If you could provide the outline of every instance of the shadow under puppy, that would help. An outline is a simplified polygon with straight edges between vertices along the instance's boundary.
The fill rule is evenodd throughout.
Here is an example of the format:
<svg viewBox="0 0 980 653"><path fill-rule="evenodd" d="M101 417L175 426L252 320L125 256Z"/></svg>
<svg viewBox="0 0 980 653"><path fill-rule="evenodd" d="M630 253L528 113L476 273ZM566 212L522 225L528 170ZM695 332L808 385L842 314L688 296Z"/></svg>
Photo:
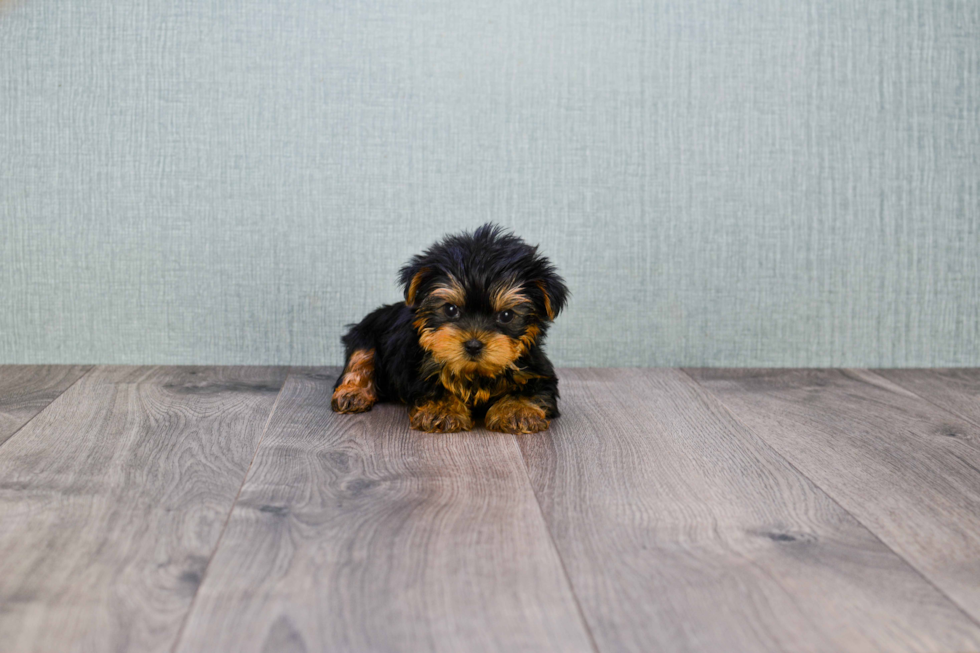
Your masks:
<svg viewBox="0 0 980 653"><path fill-rule="evenodd" d="M565 305L568 290L552 264L531 245L489 223L470 233L451 235L414 258L399 272L406 301L380 307L351 328L342 340L345 346L345 368L335 385L331 404L334 412L353 413L369 410L378 401L401 401L408 404L411 428L432 432L451 432L473 429L474 419L483 416L487 429L511 433L530 433L547 429L552 418L558 417L558 379L541 346L548 327Z"/></svg>

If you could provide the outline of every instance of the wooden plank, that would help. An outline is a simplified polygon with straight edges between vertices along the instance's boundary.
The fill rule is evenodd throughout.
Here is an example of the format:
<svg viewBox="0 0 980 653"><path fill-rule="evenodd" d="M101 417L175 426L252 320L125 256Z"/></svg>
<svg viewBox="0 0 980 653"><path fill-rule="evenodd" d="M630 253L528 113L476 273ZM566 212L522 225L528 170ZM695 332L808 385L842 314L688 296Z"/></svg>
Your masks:
<svg viewBox="0 0 980 653"><path fill-rule="evenodd" d="M42 366L24 365L0 365L0 446L4 443L25 424L88 371L91 366L46 365Z"/></svg>
<svg viewBox="0 0 980 653"><path fill-rule="evenodd" d="M410 431L404 406L382 404L362 415L332 414L328 400L337 369L290 376L201 589L177 651L589 651L590 643L538 509L514 437L485 431L436 435Z"/></svg>
<svg viewBox="0 0 980 653"><path fill-rule="evenodd" d="M693 376L724 402L739 419L810 478L971 615L980 618L980 428L941 409L888 380L864 370L705 370L691 370Z"/></svg>
<svg viewBox="0 0 980 653"><path fill-rule="evenodd" d="M890 369L874 370L875 374L882 376L944 409L962 418L970 421L975 425L980 426L980 368L952 368L950 369Z"/></svg>
<svg viewBox="0 0 980 653"><path fill-rule="evenodd" d="M676 370L578 370L562 371L562 416L547 433L519 439L540 504L592 633L600 651L947 651L980 649L980 627L824 493L740 424L687 376Z"/></svg>
<svg viewBox="0 0 980 653"><path fill-rule="evenodd" d="M0 632L0 649L12 651L166 651L172 647L253 455L285 374L284 370L263 368L98 368L79 381L29 423L0 450Z"/></svg>

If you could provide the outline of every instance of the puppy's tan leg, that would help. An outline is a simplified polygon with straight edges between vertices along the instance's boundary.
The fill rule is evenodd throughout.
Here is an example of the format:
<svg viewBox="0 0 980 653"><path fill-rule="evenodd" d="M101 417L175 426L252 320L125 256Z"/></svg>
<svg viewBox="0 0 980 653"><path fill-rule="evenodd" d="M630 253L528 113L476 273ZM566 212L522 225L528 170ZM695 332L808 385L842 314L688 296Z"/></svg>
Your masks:
<svg viewBox="0 0 980 653"><path fill-rule="evenodd" d="M376 387L374 381L374 348L365 350L355 350L351 355L345 368L341 382L334 391L331 403L332 410L341 413L355 413L370 410L377 401Z"/></svg>
<svg viewBox="0 0 980 653"><path fill-rule="evenodd" d="M507 433L520 434L534 433L548 429L550 424L547 418L545 409L532 398L510 395L503 397L489 408L485 416L485 425L489 430Z"/></svg>
<svg viewBox="0 0 980 653"><path fill-rule="evenodd" d="M409 409L410 424L413 429L429 432L454 432L471 430L474 425L470 410L467 406L454 395L448 393L442 398L414 406Z"/></svg>

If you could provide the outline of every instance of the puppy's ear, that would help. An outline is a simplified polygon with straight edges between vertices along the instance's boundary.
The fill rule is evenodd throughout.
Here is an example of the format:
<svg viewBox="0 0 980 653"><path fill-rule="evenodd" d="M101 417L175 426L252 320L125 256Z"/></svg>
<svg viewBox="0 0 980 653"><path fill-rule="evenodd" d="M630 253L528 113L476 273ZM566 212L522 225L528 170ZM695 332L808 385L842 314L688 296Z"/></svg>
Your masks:
<svg viewBox="0 0 980 653"><path fill-rule="evenodd" d="M569 292L565 284L563 279L551 270L534 282L540 292L540 308L544 308L544 313L549 321L553 321L565 306Z"/></svg>
<svg viewBox="0 0 980 653"><path fill-rule="evenodd" d="M400 284L403 286L405 301L408 306L414 306L419 296L419 291L422 287L431 277L433 273L431 268L423 264L418 256L400 270L399 277Z"/></svg>

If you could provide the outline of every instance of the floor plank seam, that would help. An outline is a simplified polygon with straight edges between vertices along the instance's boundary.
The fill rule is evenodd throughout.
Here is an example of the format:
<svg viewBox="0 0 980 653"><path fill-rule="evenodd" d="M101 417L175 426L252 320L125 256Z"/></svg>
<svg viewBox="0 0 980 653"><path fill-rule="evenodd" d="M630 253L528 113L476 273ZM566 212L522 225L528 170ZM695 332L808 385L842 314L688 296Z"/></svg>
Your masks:
<svg viewBox="0 0 980 653"><path fill-rule="evenodd" d="M557 558L568 588L576 607L579 617L593 650L597 653L601 653L600 649L589 625L577 594L567 569L565 561L562 557L541 506L537 493L531 480L526 457L517 440L517 436L511 435L512 442L519 452L526 479L545 530L548 535L548 539Z"/></svg>
<svg viewBox="0 0 980 653"><path fill-rule="evenodd" d="M186 627L195 608L200 591L206 581L208 571L215 556L221 545L223 538L256 458L278 406L281 397L291 374L287 372L268 416L260 436L254 449L252 458L242 479L239 489L229 510L223 525L203 571L199 582L179 628L170 651L175 653L181 643Z"/></svg>
<svg viewBox="0 0 980 653"><path fill-rule="evenodd" d="M23 430L49 408L49 407L83 379L87 377L94 370L99 366L94 365L90 365L87 370L61 392L59 393L40 410L12 433L4 440L0 444L1 448L12 440Z"/></svg>
<svg viewBox="0 0 980 653"><path fill-rule="evenodd" d="M678 368L706 392L716 399L720 407L737 423L744 429L755 437L776 456L783 461L802 477L806 479L817 488L846 514L850 516L884 547L906 563L916 574L943 596L947 598L968 620L980 627L980 619L975 618L967 609L924 574L922 570L911 561L881 539L876 531L844 506L825 488L795 465L765 439L736 416L723 399L701 383L692 375L688 372L688 368Z"/></svg>
<svg viewBox="0 0 980 653"><path fill-rule="evenodd" d="M954 410L936 403L907 385L897 380L888 378L876 373L875 369L865 369L864 371L880 379L894 384L911 393L923 401L943 411L967 422L975 427L980 428L980 422L975 421L972 417L965 416Z"/></svg>

